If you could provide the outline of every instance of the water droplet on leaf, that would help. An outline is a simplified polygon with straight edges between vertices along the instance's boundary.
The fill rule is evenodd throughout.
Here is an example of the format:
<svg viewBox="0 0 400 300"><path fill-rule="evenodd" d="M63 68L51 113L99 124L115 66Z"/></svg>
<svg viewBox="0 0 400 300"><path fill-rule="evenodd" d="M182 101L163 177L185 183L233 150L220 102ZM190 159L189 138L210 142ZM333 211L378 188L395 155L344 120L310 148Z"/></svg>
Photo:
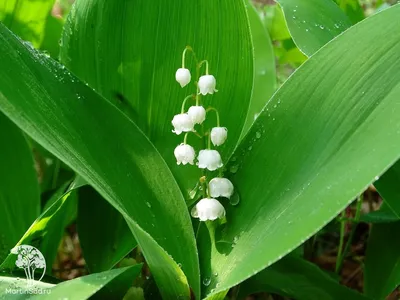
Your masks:
<svg viewBox="0 0 400 300"><path fill-rule="evenodd" d="M208 286L209 286L211 282L211 278L207 277L205 277L202 282L203 282L203 285Z"/></svg>
<svg viewBox="0 0 400 300"><path fill-rule="evenodd" d="M230 172L234 174L235 173L238 171L238 165L232 165L229 170L230 170Z"/></svg>
<svg viewBox="0 0 400 300"><path fill-rule="evenodd" d="M235 206L239 204L240 200L240 196L238 192L235 192L231 197L229 201L231 205Z"/></svg>

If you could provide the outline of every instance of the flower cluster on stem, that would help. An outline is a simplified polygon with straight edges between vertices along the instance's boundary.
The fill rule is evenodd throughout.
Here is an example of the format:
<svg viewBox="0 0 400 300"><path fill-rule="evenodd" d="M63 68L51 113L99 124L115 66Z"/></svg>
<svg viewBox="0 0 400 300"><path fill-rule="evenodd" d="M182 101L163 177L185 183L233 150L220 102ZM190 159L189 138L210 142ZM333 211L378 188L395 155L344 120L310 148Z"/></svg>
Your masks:
<svg viewBox="0 0 400 300"><path fill-rule="evenodd" d="M182 101L181 112L173 117L172 124L174 128L172 132L178 135L185 132L183 142L175 148L174 153L178 165L194 164L196 159L196 152L194 148L187 143L188 135L191 133L202 139L207 139L208 148L199 150L196 163L197 167L204 170L203 173L207 170L212 172L221 169L223 166L222 158L218 150L213 148L218 147L224 144L227 138L228 132L227 128L220 126L220 118L218 110L213 107L204 108L201 97L218 92L216 88L216 79L213 75L209 74L209 62L205 60L198 62L197 58L192 48L188 46L184 50L182 54L182 67L176 71L175 78L182 88L188 85L192 78L190 71L185 65L186 53L191 52L196 63L196 74L198 74L195 83L196 90L194 94L188 96ZM192 216L198 218L202 221L221 219L225 218L225 210L223 206L216 198L221 197L230 198L235 190L229 179L220 177L214 177L208 182L206 176L200 178L201 185L204 185L204 198L199 201L194 207L192 211ZM205 130L204 122L209 113L214 113L216 116L216 126ZM187 101L195 101L195 105L190 106L186 111ZM200 134L195 130L196 125L201 125L201 132ZM205 74L199 75L203 65L205 65Z"/></svg>

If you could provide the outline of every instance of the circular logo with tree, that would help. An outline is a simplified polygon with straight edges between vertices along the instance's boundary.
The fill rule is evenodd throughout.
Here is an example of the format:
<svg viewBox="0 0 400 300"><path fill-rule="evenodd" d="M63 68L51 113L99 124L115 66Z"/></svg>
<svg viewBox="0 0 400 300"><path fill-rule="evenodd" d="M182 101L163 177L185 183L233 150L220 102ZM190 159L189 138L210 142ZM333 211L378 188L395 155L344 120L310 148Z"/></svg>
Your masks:
<svg viewBox="0 0 400 300"><path fill-rule="evenodd" d="M36 281L40 281L44 277L46 270L46 264L45 259L42 253L36 248L32 246L28 245L22 245L14 247L10 252L18 256L15 264L19 268L24 269L27 280L28 287L34 284L35 278L35 271L37 274L41 274L40 278ZM41 272L37 272L37 270L42 270Z"/></svg>

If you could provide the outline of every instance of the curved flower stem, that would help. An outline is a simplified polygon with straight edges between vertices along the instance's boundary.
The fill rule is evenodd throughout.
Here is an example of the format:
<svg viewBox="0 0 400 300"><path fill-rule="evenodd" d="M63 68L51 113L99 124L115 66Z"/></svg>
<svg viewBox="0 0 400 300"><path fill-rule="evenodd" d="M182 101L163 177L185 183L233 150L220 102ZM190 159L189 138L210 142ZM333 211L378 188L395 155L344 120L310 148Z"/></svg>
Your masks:
<svg viewBox="0 0 400 300"><path fill-rule="evenodd" d="M192 95L186 97L183 101L181 108L181 113L183 114L185 110L185 105L187 100L191 98L195 98L194 97L193 93Z"/></svg>
<svg viewBox="0 0 400 300"><path fill-rule="evenodd" d="M207 147L210 151L211 147L211 132L210 131L207 133L208 137L208 147Z"/></svg>
<svg viewBox="0 0 400 300"><path fill-rule="evenodd" d="M186 144L187 142L187 137L189 133L193 133L195 135L199 138L200 138L200 139L204 137L195 131L189 131L191 132L186 132L185 134L183 143Z"/></svg>
<svg viewBox="0 0 400 300"><path fill-rule="evenodd" d="M204 61L201 61L198 65L199 70L204 63L206 64L206 75L209 75L209 64L207 60L202 60Z"/></svg>
<svg viewBox="0 0 400 300"><path fill-rule="evenodd" d="M186 46L182 54L182 68L185 68L185 60L186 52L188 51L192 52L194 58L197 65L197 61L198 61L195 53L192 48L193 47L187 46Z"/></svg>
<svg viewBox="0 0 400 300"><path fill-rule="evenodd" d="M210 108L207 108L206 112L213 111L215 111L217 119L217 127L220 127L220 119L218 110L213 107L208 107Z"/></svg>

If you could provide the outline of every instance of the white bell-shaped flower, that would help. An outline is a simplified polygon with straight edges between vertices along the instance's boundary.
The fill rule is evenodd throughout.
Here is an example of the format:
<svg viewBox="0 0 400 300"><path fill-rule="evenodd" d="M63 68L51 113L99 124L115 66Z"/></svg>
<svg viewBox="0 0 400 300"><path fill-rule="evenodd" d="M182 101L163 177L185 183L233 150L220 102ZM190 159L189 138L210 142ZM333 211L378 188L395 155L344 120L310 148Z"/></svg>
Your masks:
<svg viewBox="0 0 400 300"><path fill-rule="evenodd" d="M198 157L198 161L197 164L199 168L203 169L207 168L208 170L213 171L223 166L222 160L220 155L218 151L206 149L207 150L200 150Z"/></svg>
<svg viewBox="0 0 400 300"><path fill-rule="evenodd" d="M176 72L175 76L176 80L181 86L182 88L188 84L191 80L191 75L189 70L185 68L179 68Z"/></svg>
<svg viewBox="0 0 400 300"><path fill-rule="evenodd" d="M213 144L213 145L218 146L222 145L226 140L227 138L227 128L223 127L213 127L211 131L211 140Z"/></svg>
<svg viewBox="0 0 400 300"><path fill-rule="evenodd" d="M200 94L206 95L207 94L214 94L212 93L219 91L215 89L216 85L216 80L214 76L212 75L204 75L199 78L198 85L200 92Z"/></svg>
<svg viewBox="0 0 400 300"><path fill-rule="evenodd" d="M194 218L198 218L201 220L199 221L215 220L219 218L224 218L225 216L225 210L224 208L218 200L211 198L205 198L201 200L193 207L191 213Z"/></svg>
<svg viewBox="0 0 400 300"><path fill-rule="evenodd" d="M193 147L187 144L184 144L182 143L175 148L174 153L175 156L177 160L177 164L180 165L181 163L184 165L188 164L188 163L193 165L194 163L195 155L195 151Z"/></svg>
<svg viewBox="0 0 400 300"><path fill-rule="evenodd" d="M202 124L205 119L206 115L206 111L203 106L191 106L187 112L188 114L191 118L194 124Z"/></svg>
<svg viewBox="0 0 400 300"><path fill-rule="evenodd" d="M183 132L189 132L195 130L193 129L194 125L193 122L189 115L187 113L183 113L181 114L175 115L172 121L172 125L174 126L174 130L172 132L176 133L178 135L182 133Z"/></svg>
<svg viewBox="0 0 400 300"><path fill-rule="evenodd" d="M232 183L229 179L225 178L213 178L209 183L209 188L210 196L213 197L224 197L229 198L233 195L234 189L234 187Z"/></svg>

